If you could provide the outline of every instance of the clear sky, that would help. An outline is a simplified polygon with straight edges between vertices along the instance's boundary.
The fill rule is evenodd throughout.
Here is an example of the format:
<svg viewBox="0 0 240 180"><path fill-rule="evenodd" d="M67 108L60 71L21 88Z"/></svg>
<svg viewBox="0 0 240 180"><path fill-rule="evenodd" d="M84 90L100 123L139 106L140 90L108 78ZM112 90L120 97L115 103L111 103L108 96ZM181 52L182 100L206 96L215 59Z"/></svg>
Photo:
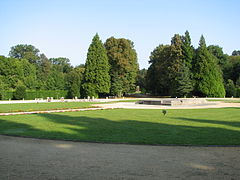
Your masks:
<svg viewBox="0 0 240 180"><path fill-rule="evenodd" d="M0 31L0 55L7 56L11 47L18 44L32 44L48 57L66 57L70 59L72 65L77 65L85 63L88 48L94 35L98 33L103 42L108 38L112 36L119 38L123 37L133 41L138 55L138 60L141 69L149 66L148 62L151 51L160 44L169 44L172 36L175 34L183 34L187 30L189 31L192 39L192 44L197 47L200 36L203 34L208 45L214 44L222 47L225 53L231 54L234 49L240 50L240 25L239 21L240 17L240 0L119 0L117 1L111 0L15 0L0 0L0 20L1 24Z"/></svg>

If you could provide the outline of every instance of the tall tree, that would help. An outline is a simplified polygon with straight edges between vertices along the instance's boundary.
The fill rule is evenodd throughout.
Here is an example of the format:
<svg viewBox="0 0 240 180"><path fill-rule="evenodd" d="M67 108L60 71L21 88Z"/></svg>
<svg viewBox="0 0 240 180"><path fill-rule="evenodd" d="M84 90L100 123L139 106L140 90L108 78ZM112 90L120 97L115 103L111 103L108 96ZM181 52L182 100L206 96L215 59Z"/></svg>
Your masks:
<svg viewBox="0 0 240 180"><path fill-rule="evenodd" d="M215 57L209 52L206 45L205 40L203 36L201 36L198 49L197 49L195 62L194 67L195 88L195 91L196 95L200 96L217 97L221 97L225 96L225 90L224 88L222 74L218 65L217 66L217 61Z"/></svg>
<svg viewBox="0 0 240 180"><path fill-rule="evenodd" d="M169 72L169 68L171 61L171 47L168 45L163 45L161 44L155 48L151 54L149 64L150 62L150 66L147 71L146 80L146 84L147 90L153 94L166 96L170 94L171 87L170 80Z"/></svg>
<svg viewBox="0 0 240 180"><path fill-rule="evenodd" d="M183 41L182 48L183 59L185 62L185 64L188 68L190 71L192 68L192 61L194 54L194 49L192 45L191 44L191 40L190 35L188 31L186 31L184 36L182 36L182 43Z"/></svg>
<svg viewBox="0 0 240 180"><path fill-rule="evenodd" d="M177 34L172 38L171 45L171 58L170 56L171 62L169 68L168 66L170 79L171 87L170 95L173 96L180 96L180 97L188 95L192 89L192 83L190 79L190 70L192 62L192 58L190 54L191 53L189 48L191 48L190 41L190 37L188 33L185 34L187 34L186 38L182 38L181 36ZM184 43L184 39L185 41L186 39L185 44Z"/></svg>
<svg viewBox="0 0 240 180"><path fill-rule="evenodd" d="M110 65L111 87L111 93L115 95L129 92L135 90L135 86L137 74L138 70L137 55L136 51L135 51L133 42L127 39L122 38L118 39L114 38L115 37L111 37L105 41L105 46L109 60Z"/></svg>
<svg viewBox="0 0 240 180"><path fill-rule="evenodd" d="M85 93L85 96L93 96L97 97L102 94L109 93L110 86L109 65L108 59L105 48L104 47L100 39L98 34L96 34L93 39L91 44L88 50L86 64L85 66L84 79L83 89Z"/></svg>

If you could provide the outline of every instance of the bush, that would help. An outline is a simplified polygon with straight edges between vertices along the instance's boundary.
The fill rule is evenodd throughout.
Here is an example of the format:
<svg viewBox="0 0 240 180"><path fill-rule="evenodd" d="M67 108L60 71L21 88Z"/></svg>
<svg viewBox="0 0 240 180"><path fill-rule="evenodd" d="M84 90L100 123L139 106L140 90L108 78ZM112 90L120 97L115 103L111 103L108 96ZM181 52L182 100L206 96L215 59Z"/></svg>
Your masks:
<svg viewBox="0 0 240 180"><path fill-rule="evenodd" d="M237 88L236 91L236 97L240 97L240 88Z"/></svg>
<svg viewBox="0 0 240 180"><path fill-rule="evenodd" d="M16 91L14 93L14 99L18 100L23 99L25 98L26 94L26 87L23 85L17 85L16 87Z"/></svg>
<svg viewBox="0 0 240 180"><path fill-rule="evenodd" d="M236 95L236 89L234 83L231 79L228 79L227 84L225 86L226 93L226 97L233 97L231 96L235 97Z"/></svg>

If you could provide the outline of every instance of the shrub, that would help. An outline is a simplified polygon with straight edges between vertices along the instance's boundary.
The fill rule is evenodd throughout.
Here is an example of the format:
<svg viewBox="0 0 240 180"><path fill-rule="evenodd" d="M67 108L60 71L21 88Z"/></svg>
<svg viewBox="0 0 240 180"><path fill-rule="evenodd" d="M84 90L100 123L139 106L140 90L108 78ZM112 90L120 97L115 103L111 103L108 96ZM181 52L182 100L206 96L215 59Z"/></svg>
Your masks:
<svg viewBox="0 0 240 180"><path fill-rule="evenodd" d="M16 91L14 93L14 99L19 100L25 98L26 94L26 87L25 86L20 84L21 85L17 85L16 87Z"/></svg>

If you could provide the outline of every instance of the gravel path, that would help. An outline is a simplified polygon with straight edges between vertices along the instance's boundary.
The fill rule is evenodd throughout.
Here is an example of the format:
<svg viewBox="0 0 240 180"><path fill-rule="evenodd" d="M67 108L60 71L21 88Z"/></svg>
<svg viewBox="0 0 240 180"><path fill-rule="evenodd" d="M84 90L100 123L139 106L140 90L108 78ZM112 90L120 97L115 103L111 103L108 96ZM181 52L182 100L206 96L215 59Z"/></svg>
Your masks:
<svg viewBox="0 0 240 180"><path fill-rule="evenodd" d="M92 179L144 179L211 179L228 179L230 180L239 179L240 175L240 147L195 147L173 146L156 146L134 145L112 144L88 143L63 141L43 140L35 139L4 136L0 136L0 180L16 180L20 179L24 180L71 179Z"/></svg>

